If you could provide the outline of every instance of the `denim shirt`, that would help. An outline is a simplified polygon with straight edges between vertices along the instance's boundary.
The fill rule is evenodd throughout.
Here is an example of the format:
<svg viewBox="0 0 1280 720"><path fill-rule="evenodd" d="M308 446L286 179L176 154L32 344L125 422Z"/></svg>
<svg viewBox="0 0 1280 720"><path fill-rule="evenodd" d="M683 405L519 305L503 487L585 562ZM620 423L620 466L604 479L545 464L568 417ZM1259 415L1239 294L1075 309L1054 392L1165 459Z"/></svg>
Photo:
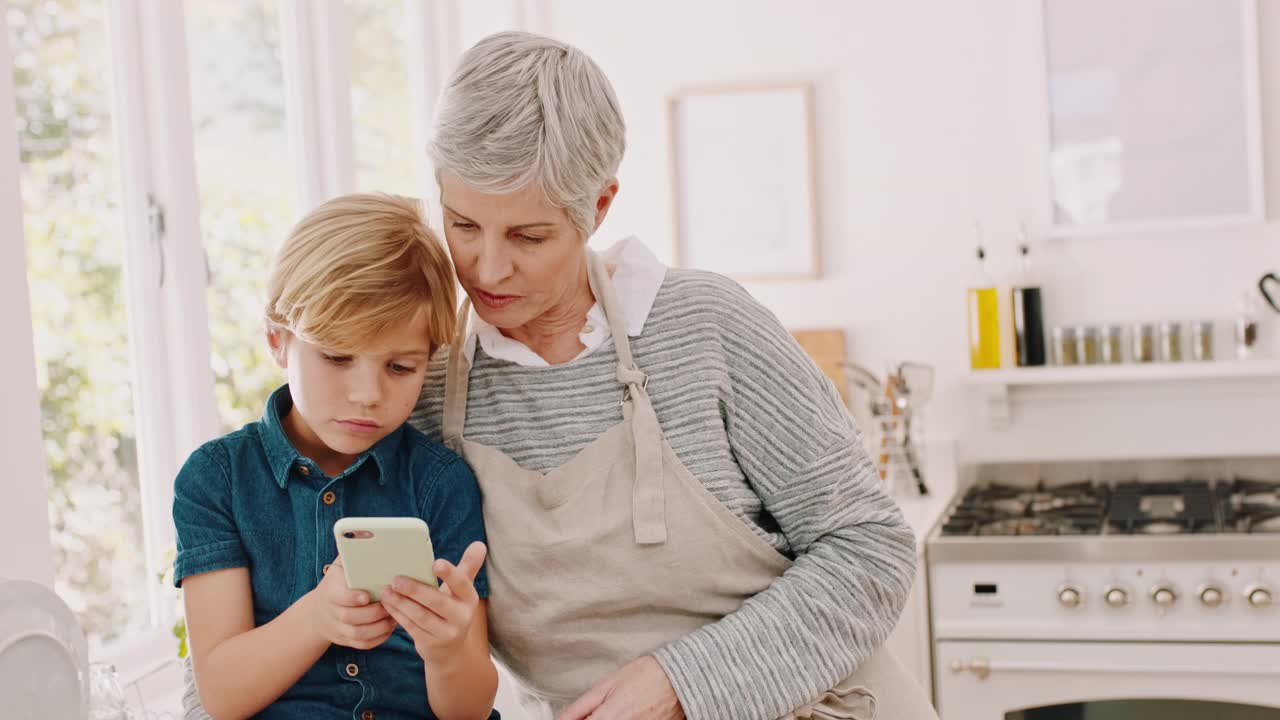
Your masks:
<svg viewBox="0 0 1280 720"><path fill-rule="evenodd" d="M177 532L175 584L190 576L221 569L244 567L250 570L255 626L267 624L320 583L324 567L338 556L332 528L338 519L348 516L414 516L427 522L436 556L457 564L469 543L485 539L479 489L470 468L459 456L405 424L369 449L337 477L328 478L316 463L298 453L284 433L281 420L293 405L287 384L272 393L262 419L194 451L175 479L173 516ZM256 716L269 720L387 720L435 718L427 702L423 663L407 633L399 626L385 643L369 652L333 645L286 693ZM480 597L489 595L484 569L475 580Z"/></svg>

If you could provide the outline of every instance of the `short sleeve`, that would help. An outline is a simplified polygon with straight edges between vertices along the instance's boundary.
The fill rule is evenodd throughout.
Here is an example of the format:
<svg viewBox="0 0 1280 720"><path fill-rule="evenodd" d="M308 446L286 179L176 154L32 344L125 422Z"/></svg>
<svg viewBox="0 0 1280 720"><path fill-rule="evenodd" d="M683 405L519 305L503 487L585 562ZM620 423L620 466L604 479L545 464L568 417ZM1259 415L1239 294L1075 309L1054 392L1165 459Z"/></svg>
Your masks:
<svg viewBox="0 0 1280 720"><path fill-rule="evenodd" d="M174 487L173 518L176 530L176 555L174 563L174 584L179 587L186 577L227 568L248 567L249 563L233 514L230 478L225 464L216 457L219 448L210 443L194 451L176 477Z"/></svg>
<svg viewBox="0 0 1280 720"><path fill-rule="evenodd" d="M420 512L421 517L428 524L435 556L458 565L467 547L475 541L487 542L483 519L481 496L475 476L465 461L456 456L444 466L436 465L438 471L434 481L429 483ZM475 587L481 599L488 597L489 591L486 568L482 567L476 578Z"/></svg>

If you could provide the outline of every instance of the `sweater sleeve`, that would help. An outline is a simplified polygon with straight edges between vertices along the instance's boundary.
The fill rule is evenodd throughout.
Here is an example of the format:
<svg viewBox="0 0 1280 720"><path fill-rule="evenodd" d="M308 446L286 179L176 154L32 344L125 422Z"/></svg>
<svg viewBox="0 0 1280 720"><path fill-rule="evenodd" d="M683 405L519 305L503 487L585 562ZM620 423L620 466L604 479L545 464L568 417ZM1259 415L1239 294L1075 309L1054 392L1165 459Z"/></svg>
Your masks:
<svg viewBox="0 0 1280 720"><path fill-rule="evenodd" d="M727 436L735 458L771 518L785 536L795 563L769 588L746 601L737 611L660 649L654 654L672 681L689 720L729 718L774 719L813 699L849 675L882 644L898 621L916 571L915 537L896 504L882 490L880 479L835 389L774 316L736 284L725 280L720 339L730 371L731 389L723 411Z"/></svg>

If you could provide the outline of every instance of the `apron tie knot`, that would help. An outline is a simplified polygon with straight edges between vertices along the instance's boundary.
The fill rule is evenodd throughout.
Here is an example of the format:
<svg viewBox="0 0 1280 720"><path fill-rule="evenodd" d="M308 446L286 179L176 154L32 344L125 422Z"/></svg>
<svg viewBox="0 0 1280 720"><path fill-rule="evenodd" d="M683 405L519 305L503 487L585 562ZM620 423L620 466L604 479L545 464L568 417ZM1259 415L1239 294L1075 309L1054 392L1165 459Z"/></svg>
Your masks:
<svg viewBox="0 0 1280 720"><path fill-rule="evenodd" d="M616 376L619 382L628 386L638 384L647 387L648 377L644 372L637 368L630 368L619 366L616 371Z"/></svg>
<svg viewBox="0 0 1280 720"><path fill-rule="evenodd" d="M637 386L642 390L647 390L649 378L645 373L637 368L627 368L619 366L616 371L616 375L617 379L624 387L622 395L621 404L625 404L632 396L632 387Z"/></svg>
<svg viewBox="0 0 1280 720"><path fill-rule="evenodd" d="M662 433L646 393L649 377L635 366L619 364L616 372L617 380L625 385L622 400L624 414L632 423L635 452L635 472L633 492L633 523L636 542L642 545L663 544L666 540L664 471L662 459ZM633 412L633 408L639 408L639 412ZM632 406L626 405L630 399Z"/></svg>

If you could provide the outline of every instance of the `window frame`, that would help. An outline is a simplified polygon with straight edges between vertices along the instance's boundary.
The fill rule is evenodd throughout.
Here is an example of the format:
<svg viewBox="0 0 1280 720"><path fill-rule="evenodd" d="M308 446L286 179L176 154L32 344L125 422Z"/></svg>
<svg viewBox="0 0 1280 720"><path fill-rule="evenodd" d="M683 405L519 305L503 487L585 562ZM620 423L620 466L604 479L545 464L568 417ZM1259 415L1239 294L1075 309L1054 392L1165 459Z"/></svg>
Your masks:
<svg viewBox="0 0 1280 720"><path fill-rule="evenodd" d="M8 0L0 0L0 205L0 328L5 328L10 351L0 357L0 397L6 398L6 409L11 419L0 439L0 446L13 479L7 483L11 491L0 509L0 547L12 548L25 547L25 552L5 552L0 577L32 580L52 587L54 575L52 542L31 542L31 538L51 538L48 518L49 494L41 433L41 412L37 382L24 231L20 155L16 122L16 100L8 23Z"/></svg>
<svg viewBox="0 0 1280 720"><path fill-rule="evenodd" d="M144 537L150 628L102 648L91 660L114 663L135 703L172 703L182 689L172 628L179 615L159 579L175 537L171 516L174 477L191 450L221 434L214 390L206 293L210 273L201 230L184 3L141 0L105 0L113 139L120 165L125 287ZM12 352L0 359L0 395L10 400L11 425L0 439L14 481L0 516L0 544L28 549L4 556L0 577L30 579L52 587L55 574L28 282L12 62L6 18L10 0L0 0L0 326L9 331ZM286 131L297 180L298 215L355 186L354 131L351 114L349 28L342 0L275 0L280 26L285 84ZM458 0L405 0L406 44L414 148L425 148L437 94L458 56ZM421 196L434 206L435 179L424 150L415 159ZM152 207L163 212L163 232L152 226Z"/></svg>

